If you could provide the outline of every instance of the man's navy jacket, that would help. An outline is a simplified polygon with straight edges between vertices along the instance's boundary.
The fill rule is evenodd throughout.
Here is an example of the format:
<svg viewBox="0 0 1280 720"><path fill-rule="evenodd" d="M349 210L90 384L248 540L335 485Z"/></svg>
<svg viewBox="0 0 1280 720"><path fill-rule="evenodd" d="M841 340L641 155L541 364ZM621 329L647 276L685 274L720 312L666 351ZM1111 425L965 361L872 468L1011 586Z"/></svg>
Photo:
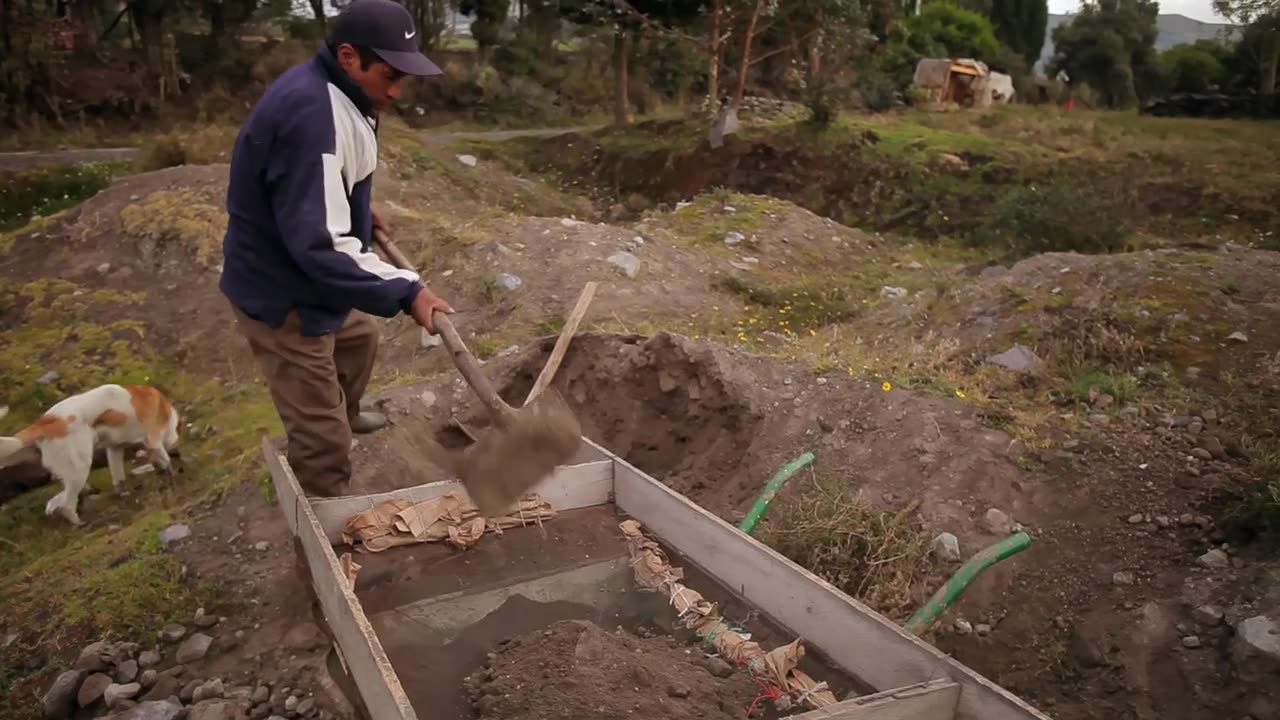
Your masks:
<svg viewBox="0 0 1280 720"><path fill-rule="evenodd" d="M369 98L341 67L328 49L322 47L313 59L289 69L272 84L253 109L237 138L232 155L227 201L229 220L223 248L224 266L219 286L230 301L251 317L278 329L290 311L298 311L303 335L318 336L341 328L352 308L386 318L408 310L421 285L417 273L389 265L372 252L371 180L377 163L376 123Z"/></svg>

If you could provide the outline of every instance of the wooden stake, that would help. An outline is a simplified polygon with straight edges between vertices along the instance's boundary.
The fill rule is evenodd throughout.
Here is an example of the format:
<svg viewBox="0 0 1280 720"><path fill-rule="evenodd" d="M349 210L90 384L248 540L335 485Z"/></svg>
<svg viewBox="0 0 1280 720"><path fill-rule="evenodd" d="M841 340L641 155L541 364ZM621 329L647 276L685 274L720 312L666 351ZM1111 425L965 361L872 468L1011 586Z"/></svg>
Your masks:
<svg viewBox="0 0 1280 720"><path fill-rule="evenodd" d="M589 307L598 286L597 281L589 281L585 285L558 338L551 355L522 405L527 406L551 384L574 336Z"/></svg>

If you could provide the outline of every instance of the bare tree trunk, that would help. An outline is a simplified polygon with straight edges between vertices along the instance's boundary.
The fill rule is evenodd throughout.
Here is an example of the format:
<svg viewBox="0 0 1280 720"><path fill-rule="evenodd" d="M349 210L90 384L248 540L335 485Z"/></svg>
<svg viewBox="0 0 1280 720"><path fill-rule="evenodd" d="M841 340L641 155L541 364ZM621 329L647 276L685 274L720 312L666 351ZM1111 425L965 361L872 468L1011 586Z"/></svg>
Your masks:
<svg viewBox="0 0 1280 720"><path fill-rule="evenodd" d="M749 22L743 38L742 52L739 61L739 70L733 100L733 106L738 109L744 96L747 77L751 63L751 55L752 45L758 22L763 6L764 0L757 0Z"/></svg>
<svg viewBox="0 0 1280 720"><path fill-rule="evenodd" d="M631 40L630 34L626 30L620 29L615 32L613 52L613 61L615 77L615 90L614 117L616 125L626 125L629 121L629 75L628 60L630 52Z"/></svg>
<svg viewBox="0 0 1280 720"><path fill-rule="evenodd" d="M708 111L713 117L718 113L720 91L719 86L721 58L721 47L723 42L721 38L721 22L723 11L723 0L714 0L712 9L710 35L708 50L709 61L707 94L708 100Z"/></svg>

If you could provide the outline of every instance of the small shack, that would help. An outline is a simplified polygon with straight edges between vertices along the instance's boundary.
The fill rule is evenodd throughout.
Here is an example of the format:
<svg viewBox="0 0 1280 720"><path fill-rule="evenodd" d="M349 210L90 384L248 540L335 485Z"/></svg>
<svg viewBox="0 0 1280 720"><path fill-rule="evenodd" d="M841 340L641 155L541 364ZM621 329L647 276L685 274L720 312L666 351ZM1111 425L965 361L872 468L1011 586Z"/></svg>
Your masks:
<svg viewBox="0 0 1280 720"><path fill-rule="evenodd" d="M926 58L919 61L913 77L913 86L923 93L925 105L987 107L993 104L1004 104L1010 102L1014 94L1012 79L1009 75L991 71L985 63L972 59Z"/></svg>

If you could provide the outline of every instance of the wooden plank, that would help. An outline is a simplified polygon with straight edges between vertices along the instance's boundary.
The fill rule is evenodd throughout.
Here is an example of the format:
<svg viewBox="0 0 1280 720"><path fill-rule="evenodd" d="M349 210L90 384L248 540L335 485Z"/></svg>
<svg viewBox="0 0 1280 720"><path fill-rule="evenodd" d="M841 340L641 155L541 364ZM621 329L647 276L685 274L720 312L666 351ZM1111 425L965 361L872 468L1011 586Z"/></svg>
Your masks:
<svg viewBox="0 0 1280 720"><path fill-rule="evenodd" d="M339 562L299 484L287 462L268 438L263 438L262 449L276 489L278 501L302 548L309 584L315 590L326 624L347 663L365 709L372 720L419 720L384 650L352 589L343 577Z"/></svg>
<svg viewBox="0 0 1280 720"><path fill-rule="evenodd" d="M580 324L584 317L598 287L598 282L589 280L584 287L554 346L551 354L523 403L526 407L553 382L556 373Z"/></svg>
<svg viewBox="0 0 1280 720"><path fill-rule="evenodd" d="M804 638L807 645L817 648L839 667L876 688L893 688L947 676L963 687L956 717L961 720L1049 720L1046 716L1012 694L934 648L811 573L678 494L615 456L615 498L619 507L694 563L786 628Z"/></svg>
<svg viewBox="0 0 1280 720"><path fill-rule="evenodd" d="M785 720L954 720L961 686L949 680L935 680L916 685L850 699L831 706L791 716Z"/></svg>
<svg viewBox="0 0 1280 720"><path fill-rule="evenodd" d="M613 489L613 464L611 460L599 460L582 464L560 467L533 489L549 502L558 512L608 503ZM414 502L422 502L454 491L466 496L465 486L460 481L446 480L369 495L313 499L310 503L329 542L336 545L342 543L342 529L352 516L391 499L402 499Z"/></svg>

